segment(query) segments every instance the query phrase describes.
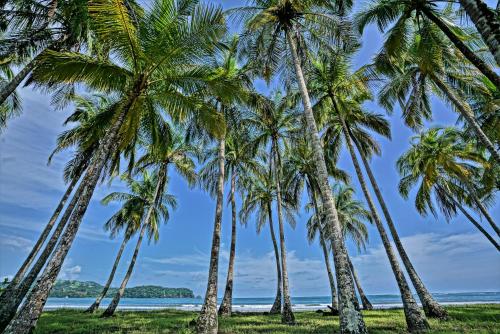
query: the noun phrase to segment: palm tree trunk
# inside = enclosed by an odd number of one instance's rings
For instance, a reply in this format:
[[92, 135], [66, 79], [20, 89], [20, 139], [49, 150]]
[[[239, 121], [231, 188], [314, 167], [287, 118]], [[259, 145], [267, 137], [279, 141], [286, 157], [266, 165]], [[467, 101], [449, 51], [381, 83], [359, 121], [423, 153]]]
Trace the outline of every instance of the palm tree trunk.
[[277, 198], [276, 200], [277, 204], [277, 209], [279, 232], [282, 275], [283, 294], [283, 298], [282, 323], [288, 324], [290, 325], [295, 324], [295, 318], [293, 312], [289, 289], [289, 285], [287, 265], [287, 258], [285, 240], [282, 208], [281, 185], [281, 160], [278, 147], [277, 138], [272, 138], [272, 152], [275, 152], [270, 156], [272, 157], [276, 188]]
[[3, 87], [0, 93], [0, 105], [4, 103], [8, 97], [12, 94], [23, 81], [31, 71], [35, 68], [36, 62], [36, 58], [34, 58], [26, 64], [12, 79], [12, 80]]
[[500, 246], [490, 234], [473, 218], [457, 200], [453, 197], [449, 191], [441, 187], [440, 188], [447, 196], [459, 209], [468, 220], [487, 238], [495, 247], [499, 252], [500, 250]]
[[445, 309], [436, 302], [425, 286], [414, 268], [412, 263], [401, 241], [385, 201], [379, 188], [367, 159], [361, 152], [358, 142], [353, 138], [354, 143], [357, 148], [370, 181], [387, 223], [391, 234], [401, 259], [417, 292], [426, 316], [442, 319], [447, 319], [447, 313]]
[[[138, 86], [124, 106], [114, 124], [109, 128], [104, 137], [101, 145], [78, 188], [74, 196], [78, 202], [64, 233], [35, 287], [33, 289], [17, 315], [6, 329], [4, 334], [18, 334], [31, 332], [34, 328], [46, 302], [51, 289], [53, 286], [63, 264], [65, 258], [77, 234], [80, 224], [89, 204], [91, 198], [96, 187], [101, 173], [105, 165], [107, 158], [116, 145], [119, 131], [125, 119], [126, 114], [135, 102], [140, 93], [141, 86]], [[144, 84], [144, 82], [138, 82], [138, 84]]]
[[14, 317], [19, 306], [26, 295], [29, 291], [39, 274], [48, 260], [58, 241], [74, 209], [78, 202], [78, 198], [74, 196], [67, 208], [64, 214], [51, 237], [47, 243], [44, 249], [35, 263], [23, 280], [16, 286], [11, 289], [5, 290], [0, 299], [0, 332], [3, 331]]
[[324, 237], [322, 231], [320, 231], [320, 242], [322, 249], [324, 257], [327, 272], [329, 280], [332, 301], [331, 306], [332, 313], [334, 313], [338, 312], [338, 299], [335, 286], [335, 282], [330, 264], [329, 257], [328, 253], [329, 254]]
[[490, 66], [488, 65], [479, 57], [464, 43], [460, 39], [448, 26], [447, 24], [438, 17], [431, 11], [424, 6], [423, 5], [422, 10], [427, 17], [438, 26], [438, 27], [450, 40], [465, 57], [498, 88], [500, 88], [500, 78]]
[[314, 154], [316, 171], [323, 205], [325, 209], [326, 217], [326, 224], [331, 230], [335, 269], [339, 294], [339, 313], [340, 331], [344, 334], [361, 334], [368, 333], [361, 313], [359, 307], [355, 292], [354, 285], [348, 264], [347, 255], [340, 223], [338, 219], [338, 215], [335, 206], [335, 202], [329, 185], [328, 176], [323, 149], [314, 117], [305, 79], [302, 71], [300, 59], [297, 52], [296, 44], [291, 31], [287, 30], [286, 33], [294, 64], [297, 82], [299, 86], [300, 91], [304, 108], [304, 114]]
[[[332, 301], [331, 309], [332, 313], [338, 313], [338, 299], [336, 290], [335, 286], [335, 282], [331, 268], [329, 258], [329, 253], [328, 249], [321, 224], [319, 224], [319, 231], [320, 243], [323, 253], [329, 281], [331, 293]], [[316, 193], [312, 186], [309, 179], [307, 184], [309, 188], [312, 195], [312, 198], [316, 215], [316, 217], [320, 217], [320, 213], [316, 196]]]
[[225, 141], [223, 137], [219, 143], [219, 175], [217, 183], [217, 193], [216, 210], [214, 222], [214, 229], [213, 233], [210, 263], [207, 287], [205, 298], [197, 323], [197, 334], [217, 334], [218, 330], [217, 303], [217, 291], [218, 265], [220, 245], [220, 240], [222, 217], [223, 207], [225, 168]]
[[459, 0], [460, 3], [465, 10], [467, 14], [471, 19], [479, 33], [481, 34], [482, 38], [490, 50], [498, 65], [500, 66], [500, 25], [497, 18], [496, 19], [495, 14], [482, 0]]
[[485, 146], [496, 161], [500, 164], [500, 153], [496, 150], [494, 145], [490, 139], [486, 135], [479, 125], [474, 117], [472, 110], [468, 103], [460, 100], [458, 96], [442, 81], [437, 76], [431, 75], [432, 80], [438, 87], [449, 99], [472, 128], [478, 137], [481, 142]]
[[268, 207], [269, 226], [271, 237], [273, 244], [277, 270], [277, 288], [276, 297], [269, 314], [280, 314], [282, 307], [282, 280], [280, 260], [280, 256], [277, 242], [274, 230], [272, 215], [271, 205], [269, 202]]
[[[145, 232], [148, 225], [149, 219], [143, 221], [141, 229], [132, 258], [128, 268], [125, 276], [121, 284], [119, 289], [115, 295], [113, 299], [107, 308], [102, 315], [102, 317], [109, 317], [113, 315], [119, 303], [122, 296], [124, 295], [126, 287], [131, 276], [135, 265]], [[149, 210], [149, 211], [153, 212], [153, 204]], [[146, 218], [150, 217], [150, 212], [148, 214]]]
[[469, 189], [469, 193], [475, 203], [481, 212], [498, 236], [500, 236], [500, 230], [491, 216], [486, 208], [482, 203], [480, 199], [475, 195], [474, 194], [474, 189], [468, 185], [467, 186]]
[[332, 97], [332, 102], [341, 122], [342, 128], [347, 146], [359, 181], [366, 200], [367, 201], [374, 221], [381, 238], [393, 272], [395, 277], [401, 294], [406, 320], [409, 332], [417, 332], [426, 331], [429, 327], [425, 316], [421, 311], [413, 296], [405, 278], [391, 244], [367, 187], [351, 141], [348, 128], [337, 107], [334, 99]]
[[[74, 178], [71, 182], [62, 198], [52, 216], [29, 254], [12, 280], [3, 292], [13, 289], [16, 289], [29, 268], [35, 259], [49, 235], [60, 213], [64, 207], [66, 202], [78, 180], [78, 178]], [[0, 296], [0, 304], [3, 304], [5, 301]]]
[[368, 310], [372, 310], [373, 308], [372, 304], [371, 303], [368, 299], [363, 290], [359, 279], [356, 271], [354, 267], [350, 258], [349, 256], [348, 258], [349, 264], [353, 278], [355, 282], [361, 301], [362, 301], [363, 309]]
[[99, 307], [102, 300], [106, 295], [112, 283], [115, 274], [119, 263], [126, 244], [127, 244], [128, 240], [129, 239], [125, 236], [122, 242], [111, 271], [111, 272], [105, 285], [102, 291], [91, 306], [84, 312], [89, 313], [94, 313]]
[[236, 192], [236, 174], [233, 170], [231, 177], [231, 188], [230, 193], [231, 209], [232, 219], [231, 236], [231, 240], [229, 260], [228, 271], [227, 275], [226, 284], [224, 296], [221, 304], [219, 308], [219, 315], [224, 316], [231, 316], [232, 308], [232, 299], [233, 285], [234, 269], [235, 253], [237, 220], [236, 211], [235, 190]]

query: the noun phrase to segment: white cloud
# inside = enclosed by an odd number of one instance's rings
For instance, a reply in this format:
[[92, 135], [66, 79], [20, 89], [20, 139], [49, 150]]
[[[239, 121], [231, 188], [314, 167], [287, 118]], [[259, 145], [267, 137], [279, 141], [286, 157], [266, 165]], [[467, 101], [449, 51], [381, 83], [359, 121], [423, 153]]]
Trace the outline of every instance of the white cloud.
[[[495, 249], [482, 234], [476, 233], [466, 234], [446, 235], [434, 233], [427, 233], [403, 238], [402, 241], [413, 264], [424, 282], [430, 290], [435, 292], [466, 291], [478, 290], [482, 291], [499, 289], [500, 275], [499, 256]], [[384, 248], [380, 245], [374, 248], [369, 248], [366, 254], [358, 255], [353, 258], [354, 264], [360, 273], [361, 279], [369, 293], [376, 293], [397, 292], [396, 285]]]
[[21, 251], [22, 252], [29, 252], [33, 246], [33, 242], [31, 240], [21, 237], [13, 235], [0, 234], [0, 247], [2, 248], [9, 249], [13, 250], [17, 252]]
[[[479, 234], [446, 235], [429, 233], [403, 238], [402, 241], [416, 269], [430, 290], [435, 292], [483, 290], [499, 290], [500, 270], [496, 250]], [[159, 280], [170, 286], [188, 286], [198, 294], [204, 294], [207, 280], [209, 255], [197, 252], [174, 257], [156, 258], [149, 257], [141, 264], [146, 268], [141, 273], [141, 280], [146, 279]], [[235, 265], [235, 296], [271, 296], [275, 294], [276, 276], [276, 267], [274, 253], [270, 252], [262, 255], [256, 255], [249, 251], [239, 250], [237, 254]], [[329, 287], [323, 258], [302, 258], [292, 249], [288, 254], [288, 269], [291, 293], [296, 296], [316, 296], [329, 294]], [[379, 245], [367, 249], [367, 253], [353, 256], [353, 262], [358, 272], [364, 288], [368, 294], [391, 293], [399, 293], [384, 248]], [[227, 251], [223, 249], [219, 264], [219, 295], [223, 294], [227, 264]]]
[[58, 276], [58, 279], [65, 280], [77, 280], [79, 277], [82, 271], [82, 267], [79, 265], [73, 265], [73, 262], [71, 258], [68, 258], [63, 265], [60, 272]]

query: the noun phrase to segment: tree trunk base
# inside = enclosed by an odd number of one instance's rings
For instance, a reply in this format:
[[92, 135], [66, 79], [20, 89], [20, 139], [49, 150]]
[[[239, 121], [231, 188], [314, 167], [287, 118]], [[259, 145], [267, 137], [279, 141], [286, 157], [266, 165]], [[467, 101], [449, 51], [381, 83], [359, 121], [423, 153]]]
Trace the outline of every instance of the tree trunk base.
[[405, 311], [406, 322], [408, 327], [408, 331], [411, 333], [424, 333], [428, 331], [430, 327], [425, 317], [421, 311], [418, 308], [414, 310], [409, 310]]
[[373, 310], [373, 307], [370, 301], [365, 297], [363, 298], [362, 299], [362, 305], [364, 310]]
[[282, 309], [281, 300], [281, 295], [278, 295], [276, 298], [270, 311], [269, 314], [281, 314], [281, 307]]
[[295, 318], [292, 309], [291, 305], [289, 303], [285, 303], [283, 309], [281, 320], [282, 323], [284, 324], [291, 325], [295, 325]]
[[218, 332], [218, 324], [217, 313], [213, 314], [210, 314], [207, 312], [200, 314], [196, 324], [196, 333], [199, 334], [217, 334]]
[[94, 302], [89, 308], [84, 311], [84, 313], [88, 313], [92, 314], [93, 313], [99, 308], [99, 304], [98, 304]]
[[423, 305], [423, 308], [426, 316], [432, 318], [436, 318], [440, 320], [448, 320], [448, 314], [446, 310], [440, 305], [435, 302], [433, 303], [427, 303]]
[[219, 316], [224, 317], [230, 317], [232, 314], [232, 305], [224, 302], [225, 301], [223, 301], [219, 308], [218, 313]]
[[115, 311], [115, 309], [109, 309], [109, 308], [104, 311], [104, 313], [100, 316], [104, 318], [113, 316]]

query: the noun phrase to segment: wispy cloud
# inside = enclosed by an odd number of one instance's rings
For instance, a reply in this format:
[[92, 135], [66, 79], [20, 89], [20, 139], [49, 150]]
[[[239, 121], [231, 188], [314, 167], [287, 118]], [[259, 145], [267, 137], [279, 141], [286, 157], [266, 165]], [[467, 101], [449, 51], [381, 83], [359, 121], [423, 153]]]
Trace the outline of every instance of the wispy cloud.
[[29, 252], [33, 246], [33, 242], [30, 240], [26, 238], [14, 235], [12, 235], [0, 234], [0, 248], [13, 250], [17, 252]]

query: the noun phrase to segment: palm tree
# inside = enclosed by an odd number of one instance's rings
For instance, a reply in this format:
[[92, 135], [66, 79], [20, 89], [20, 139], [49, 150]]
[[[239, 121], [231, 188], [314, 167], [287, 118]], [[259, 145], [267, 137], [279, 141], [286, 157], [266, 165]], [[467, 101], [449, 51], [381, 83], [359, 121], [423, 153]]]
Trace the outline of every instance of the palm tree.
[[[380, 116], [365, 112], [358, 107], [358, 102], [371, 98], [369, 90], [370, 77], [363, 68], [352, 74], [349, 73], [349, 62], [345, 59], [346, 55], [342, 53], [328, 56], [323, 55], [314, 61], [311, 76], [311, 90], [318, 99], [317, 109], [325, 108], [329, 116], [330, 103], [341, 104], [342, 96], [358, 96], [359, 101], [355, 102], [353, 106], [348, 103], [345, 107], [359, 110], [351, 112], [346, 123], [354, 144], [358, 151], [385, 218], [399, 254], [422, 303], [426, 315], [430, 317], [446, 318], [446, 312], [433, 298], [422, 282], [406, 252], [400, 238], [387, 206], [371, 169], [369, 162], [369, 151], [380, 152], [378, 145], [375, 141], [363, 128], [371, 129], [385, 136], [390, 136], [390, 131], [387, 122]], [[336, 121], [330, 124], [330, 133], [326, 133], [326, 139], [336, 145], [328, 145], [332, 155], [336, 155], [340, 149], [336, 140], [340, 134], [342, 125], [339, 116], [335, 116]]]
[[[314, 157], [312, 149], [305, 137], [299, 138], [286, 149], [284, 157], [284, 178], [286, 182], [285, 188], [289, 190], [294, 200], [298, 202], [303, 191], [305, 185], [314, 210], [314, 215], [318, 214], [319, 206], [318, 199], [319, 193], [314, 165]], [[320, 229], [320, 220], [311, 218], [308, 230], [308, 240], [312, 243], [319, 230], [319, 240], [323, 253], [331, 290], [332, 298], [332, 313], [338, 313], [338, 301], [334, 278], [329, 259], [329, 252], [323, 229]], [[347, 182], [349, 178], [345, 172], [336, 168], [335, 161], [329, 161], [328, 166], [330, 174], [337, 180]]]
[[118, 138], [136, 140], [142, 113], [155, 114], [160, 108], [181, 119], [198, 110], [199, 122], [216, 131], [221, 119], [196, 96], [207, 83], [206, 72], [199, 64], [213, 47], [215, 41], [225, 29], [222, 13], [219, 8], [202, 6], [193, 1], [173, 0], [155, 2], [136, 28], [123, 0], [113, 1], [99, 0], [91, 3], [89, 9], [97, 35], [110, 43], [110, 48], [118, 55], [119, 63], [93, 58], [79, 53], [47, 51], [43, 53], [33, 75], [34, 81], [50, 85], [61, 83], [83, 83], [90, 88], [103, 92], [115, 92], [120, 98], [116, 105], [113, 122], [100, 142], [100, 146], [73, 198], [72, 203], [78, 203], [59, 244], [36, 285], [16, 318], [6, 332], [27, 332], [34, 327], [65, 258], [75, 237], [109, 153], [116, 147]]
[[[269, 157], [264, 156], [260, 167], [254, 169], [252, 174], [247, 175], [242, 181], [244, 192], [242, 207], [240, 213], [240, 219], [242, 223], [246, 225], [250, 217], [255, 213], [256, 217], [256, 225], [257, 233], [260, 233], [265, 226], [267, 221], [268, 224], [275, 256], [277, 276], [277, 281], [276, 296], [269, 314], [280, 314], [282, 311], [282, 295], [283, 293], [281, 257], [274, 229], [272, 205], [277, 198], [276, 181], [275, 177], [267, 161]], [[285, 200], [282, 204], [283, 210], [286, 214], [287, 221], [293, 228], [295, 224], [293, 217], [293, 213], [296, 209], [295, 205], [295, 201], [287, 201], [292, 197], [286, 196]]]
[[[53, 250], [68, 221], [76, 203], [70, 203], [42, 252], [42, 248], [55, 224], [75, 186], [87, 168], [91, 159], [97, 148], [98, 139], [109, 125], [110, 117], [110, 109], [113, 104], [113, 100], [98, 96], [89, 98], [74, 96], [75, 112], [66, 119], [65, 124], [77, 123], [73, 128], [62, 133], [57, 140], [57, 147], [49, 158], [49, 163], [54, 155], [63, 150], [71, 148], [75, 149], [74, 157], [67, 163], [64, 172], [64, 179], [69, 185], [66, 191], [51, 217], [28, 256], [5, 291], [0, 297], [0, 329], [4, 329], [14, 316], [17, 309], [40, 273]], [[114, 169], [110, 165], [109, 170]], [[30, 271], [26, 273], [32, 264]]]
[[429, 119], [433, 115], [430, 106], [430, 96], [432, 92], [449, 103], [459, 113], [474, 132], [476, 137], [485, 146], [496, 161], [500, 163], [500, 154], [494, 142], [483, 130], [474, 115], [472, 108], [464, 97], [462, 92], [473, 92], [479, 95], [489, 95], [488, 84], [483, 82], [477, 72], [458, 54], [453, 49], [440, 31], [428, 20], [422, 19], [418, 25], [405, 25], [405, 42], [397, 45], [392, 38], [387, 39], [382, 50], [375, 60], [375, 67], [377, 71], [387, 77], [387, 83], [381, 90], [379, 94], [379, 101], [388, 110], [392, 110], [395, 103], [399, 101], [406, 124], [415, 129], [421, 128], [423, 118]]
[[[217, 182], [201, 177], [202, 185], [216, 197], [216, 207], [207, 288], [203, 305], [197, 321], [197, 333], [217, 333], [218, 329], [217, 302], [218, 265], [224, 193], [224, 182], [226, 178], [225, 161], [226, 137], [230, 130], [235, 127], [240, 119], [240, 113], [237, 105], [242, 104], [251, 92], [251, 81], [246, 69], [237, 65], [239, 39], [233, 36], [229, 41], [221, 40], [220, 44], [224, 46], [220, 52], [214, 52], [211, 58], [209, 81], [214, 84], [209, 87], [209, 102], [218, 113], [224, 118], [224, 122], [219, 123], [220, 133], [216, 137], [218, 149], [218, 166], [213, 175], [217, 174]], [[200, 175], [205, 174], [201, 171]]]
[[327, 222], [333, 232], [334, 244], [334, 256], [337, 280], [341, 298], [339, 303], [340, 319], [340, 328], [343, 333], [366, 333], [366, 329], [355, 294], [354, 285], [350, 272], [347, 257], [347, 252], [341, 234], [341, 228], [336, 211], [328, 180], [328, 173], [317, 127], [315, 122], [308, 90], [302, 67], [303, 60], [300, 56], [305, 54], [305, 42], [310, 40], [312, 45], [328, 48], [332, 40], [338, 42], [340, 38], [347, 38], [352, 42], [350, 31], [342, 29], [348, 26], [343, 18], [338, 16], [334, 5], [328, 1], [318, 0], [254, 0], [246, 7], [234, 9], [233, 13], [245, 20], [245, 35], [248, 36], [249, 54], [263, 63], [263, 71], [266, 78], [270, 78], [273, 73], [285, 68], [279, 67], [288, 61], [292, 61], [295, 74], [294, 80], [298, 83], [303, 105], [307, 127], [316, 160], [315, 164], [322, 201], [327, 213]]
[[288, 108], [288, 100], [276, 92], [272, 99], [262, 99], [257, 105], [246, 120], [250, 127], [256, 131], [254, 140], [256, 145], [266, 148], [270, 143], [269, 162], [269, 168], [275, 177], [276, 195], [276, 201], [279, 231], [282, 279], [283, 302], [282, 323], [293, 324], [295, 320], [293, 313], [289, 289], [287, 263], [287, 257], [285, 241], [283, 217], [283, 193], [280, 187], [284, 181], [282, 170], [283, 141], [290, 138], [297, 129], [297, 117], [296, 113], [290, 112]]
[[40, 2], [28, 0], [17, 1], [7, 0], [2, 5], [2, 12], [0, 16], [2, 22], [9, 22], [9, 28], [3, 37], [0, 49], [0, 54], [12, 64], [20, 69], [16, 75], [11, 77], [9, 82], [2, 86], [0, 93], [0, 106], [4, 104], [37, 65], [41, 53], [46, 50], [62, 50], [79, 49], [86, 45], [95, 47], [96, 43], [91, 36], [87, 6], [86, 1], [64, 1], [52, 0], [45, 2]]
[[[336, 199], [337, 210], [342, 223], [344, 239], [351, 238], [359, 248], [364, 248], [368, 238], [367, 229], [363, 222], [372, 220], [370, 214], [363, 206], [362, 203], [352, 198], [353, 189], [339, 184], [334, 186], [332, 190]], [[328, 275], [331, 275], [329, 267], [328, 252], [332, 249], [330, 243], [330, 237], [324, 223], [324, 214], [321, 207], [316, 200], [317, 194], [312, 194], [312, 203], [308, 205], [314, 208], [314, 212], [309, 219], [307, 223], [308, 235], [308, 240], [312, 243], [319, 233], [319, 239], [327, 266]], [[362, 289], [359, 279], [349, 258], [349, 265], [361, 299], [362, 303], [364, 309], [372, 309], [372, 306]], [[333, 282], [332, 295], [332, 307], [335, 311], [334, 303], [336, 296], [334, 288], [333, 276], [330, 281], [331, 286]]]
[[487, 6], [482, 0], [459, 0], [461, 5], [474, 24], [476, 28], [481, 35], [485, 43], [494, 57], [498, 65], [500, 65], [500, 25], [494, 11]]
[[[7, 121], [21, 113], [22, 110], [20, 98], [15, 89], [4, 101], [4, 103], [0, 104], [0, 134], [7, 125]], [[5, 86], [14, 76], [10, 66], [11, 61], [5, 60], [0, 63], [0, 86]]]
[[460, 133], [454, 128], [432, 128], [412, 138], [412, 147], [397, 160], [397, 167], [402, 177], [399, 184], [399, 190], [403, 197], [407, 198], [412, 187], [418, 185], [418, 190], [415, 199], [415, 205], [419, 213], [424, 215], [430, 212], [436, 216], [434, 199], [447, 219], [456, 214], [456, 209], [460, 210], [479, 231], [484, 234], [493, 245], [500, 251], [500, 246], [490, 234], [469, 214], [461, 203], [463, 190], [460, 185], [468, 182], [475, 174], [479, 173], [480, 165], [485, 163], [484, 157], [476, 151], [472, 144], [467, 144], [460, 140]]
[[126, 286], [130, 278], [137, 259], [139, 250], [144, 236], [147, 230], [150, 241], [153, 237], [156, 243], [159, 238], [159, 227], [162, 221], [165, 223], [169, 220], [169, 208], [175, 209], [177, 205], [175, 197], [164, 192], [168, 182], [165, 178], [165, 171], [162, 169], [152, 175], [145, 171], [143, 172], [140, 182], [129, 178], [126, 182], [130, 192], [128, 193], [115, 192], [110, 194], [103, 199], [102, 203], [106, 205], [113, 201], [119, 201], [124, 203], [117, 215], [127, 214], [122, 222], [126, 226], [130, 225], [133, 229], [140, 230], [139, 235], [133, 255], [125, 276], [118, 290], [110, 304], [103, 314], [104, 317], [108, 317], [114, 314], [119, 302], [125, 291]]
[[371, 113], [362, 109], [361, 104], [371, 98], [363, 73], [357, 72], [353, 74], [349, 73], [349, 66], [341, 57], [337, 56], [328, 60], [324, 57], [315, 64], [317, 71], [311, 82], [311, 91], [315, 93], [318, 102], [315, 107], [320, 116], [324, 128], [325, 146], [335, 152], [340, 150], [336, 145], [346, 144], [364, 195], [369, 207], [374, 222], [380, 235], [399, 288], [403, 302], [408, 329], [412, 331], [420, 331], [428, 329], [428, 324], [413, 296], [379, 215], [366, 183], [354, 149], [353, 142], [354, 137], [360, 143], [361, 154], [370, 155], [374, 152], [381, 153], [378, 145], [366, 129], [370, 129], [386, 137], [390, 137], [390, 130], [388, 122], [380, 115]]
[[[117, 268], [122, 256], [125, 247], [128, 242], [138, 230], [141, 224], [139, 215], [136, 211], [138, 208], [137, 197], [134, 202], [127, 193], [128, 199], [120, 210], [113, 215], [105, 224], [105, 229], [111, 231], [111, 237], [114, 238], [121, 230], [125, 230], [122, 241], [111, 271], [107, 281], [103, 288], [103, 289], [94, 302], [85, 312], [88, 313], [94, 313], [99, 307], [102, 300], [106, 295], [113, 281]], [[124, 178], [131, 189], [133, 180]], [[107, 205], [109, 201], [102, 200], [102, 204]], [[137, 190], [137, 186], [134, 188]], [[109, 197], [108, 195], [105, 199]]]
[[446, 18], [438, 6], [431, 0], [410, 0], [402, 2], [397, 0], [376, 0], [371, 2], [359, 14], [358, 12], [356, 19], [359, 31], [362, 32], [369, 23], [376, 23], [380, 31], [384, 31], [389, 27], [391, 27], [388, 32], [386, 41], [392, 45], [390, 50], [396, 52], [398, 47], [405, 43], [407, 39], [408, 27], [413, 22], [432, 22], [453, 44], [470, 63], [471, 63], [497, 87], [500, 87], [500, 76], [496, 74], [494, 70], [468, 46], [464, 40], [469, 36], [451, 21]]
[[251, 137], [249, 133], [246, 129], [235, 129], [228, 134], [226, 142], [225, 167], [228, 179], [230, 174], [230, 192], [229, 199], [231, 206], [231, 240], [228, 269], [225, 290], [223, 299], [219, 308], [218, 314], [224, 316], [230, 316], [232, 309], [232, 299], [235, 255], [236, 245], [237, 214], [236, 197], [237, 184], [241, 185], [241, 178], [244, 178], [249, 172], [257, 167], [257, 162], [255, 159], [255, 147], [253, 147]]

